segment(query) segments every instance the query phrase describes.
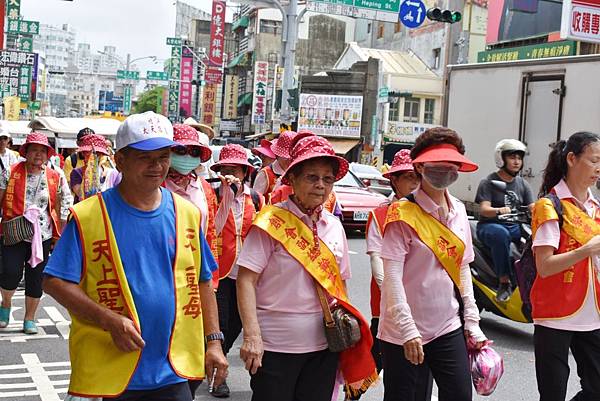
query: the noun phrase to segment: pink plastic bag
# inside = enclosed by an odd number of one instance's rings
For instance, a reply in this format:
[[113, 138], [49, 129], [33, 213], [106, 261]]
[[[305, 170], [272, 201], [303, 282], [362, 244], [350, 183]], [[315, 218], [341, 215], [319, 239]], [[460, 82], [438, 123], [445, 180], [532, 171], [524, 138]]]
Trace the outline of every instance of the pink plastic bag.
[[480, 350], [476, 349], [474, 340], [469, 338], [467, 346], [473, 384], [476, 390], [479, 395], [488, 396], [493, 393], [504, 372], [503, 357], [489, 346], [494, 342], [488, 341]]

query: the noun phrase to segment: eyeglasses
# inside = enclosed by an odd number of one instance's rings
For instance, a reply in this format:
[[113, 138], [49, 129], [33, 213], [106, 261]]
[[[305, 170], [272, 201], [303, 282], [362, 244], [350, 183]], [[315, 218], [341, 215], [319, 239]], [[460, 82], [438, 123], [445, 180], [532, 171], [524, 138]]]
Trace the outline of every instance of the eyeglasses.
[[333, 185], [336, 180], [334, 176], [329, 176], [321, 177], [317, 175], [312, 174], [308, 174], [303, 176], [303, 179], [311, 184], [316, 184], [320, 181], [321, 181], [326, 185]]
[[200, 147], [194, 146], [188, 146], [190, 147], [182, 146], [175, 146], [171, 148], [172, 152], [178, 155], [184, 156], [185, 155], [189, 155], [192, 157], [198, 158], [201, 157], [202, 151]]

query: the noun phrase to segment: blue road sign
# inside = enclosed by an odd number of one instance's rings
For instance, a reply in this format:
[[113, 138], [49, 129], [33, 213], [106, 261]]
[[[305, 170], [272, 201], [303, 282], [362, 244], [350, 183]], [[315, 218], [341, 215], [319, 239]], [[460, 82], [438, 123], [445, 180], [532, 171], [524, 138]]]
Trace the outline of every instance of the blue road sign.
[[400, 7], [399, 15], [399, 19], [402, 24], [409, 28], [416, 28], [420, 26], [424, 21], [426, 17], [426, 8], [422, 0], [404, 0]]

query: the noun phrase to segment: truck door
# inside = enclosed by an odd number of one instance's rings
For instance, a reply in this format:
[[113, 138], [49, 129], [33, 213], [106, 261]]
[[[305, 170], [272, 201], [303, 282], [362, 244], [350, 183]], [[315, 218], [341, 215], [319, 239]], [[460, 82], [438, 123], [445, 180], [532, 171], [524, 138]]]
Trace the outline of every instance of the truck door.
[[560, 139], [562, 104], [565, 92], [564, 81], [564, 75], [536, 75], [531, 73], [523, 76], [521, 105], [520, 140], [527, 145], [529, 153], [525, 159], [523, 176], [530, 184], [535, 197], [539, 191], [543, 178], [543, 170], [546, 164], [550, 149], [549, 145]]

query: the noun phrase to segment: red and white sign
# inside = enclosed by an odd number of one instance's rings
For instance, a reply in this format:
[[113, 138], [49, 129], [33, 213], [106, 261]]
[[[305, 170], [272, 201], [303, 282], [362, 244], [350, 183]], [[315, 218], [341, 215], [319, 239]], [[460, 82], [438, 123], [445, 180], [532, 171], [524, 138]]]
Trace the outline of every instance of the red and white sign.
[[563, 4], [561, 28], [561, 38], [587, 42], [600, 43], [600, 0], [564, 0]]
[[221, 69], [218, 67], [207, 67], [205, 71], [205, 81], [209, 84], [221, 84], [222, 82], [222, 74], [223, 76]]
[[180, 108], [181, 109], [185, 110], [185, 117], [189, 117], [192, 113], [192, 86], [191, 82], [193, 78], [193, 55], [190, 49], [186, 46], [182, 47], [181, 70], [181, 80], [179, 100]]
[[252, 124], [264, 124], [266, 117], [267, 98], [268, 76], [268, 62], [260, 61], [255, 62], [254, 77], [254, 85], [252, 111]]
[[222, 82], [222, 67], [224, 59], [225, 25], [226, 2], [219, 0], [213, 0], [211, 23], [211, 27], [210, 44], [208, 58], [208, 64], [210, 71], [205, 77], [206, 82], [209, 84], [218, 84]]

